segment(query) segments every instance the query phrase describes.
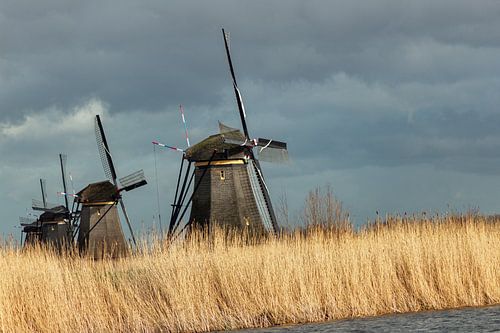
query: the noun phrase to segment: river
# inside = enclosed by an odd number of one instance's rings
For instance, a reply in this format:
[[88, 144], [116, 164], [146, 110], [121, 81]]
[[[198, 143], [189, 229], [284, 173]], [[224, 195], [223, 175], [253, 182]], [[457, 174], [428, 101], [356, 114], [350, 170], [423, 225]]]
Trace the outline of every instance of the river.
[[432, 311], [404, 314], [387, 315], [376, 317], [351, 319], [320, 323], [289, 326], [283, 326], [264, 329], [238, 330], [238, 333], [248, 332], [249, 333], [263, 333], [292, 332], [296, 333], [313, 332], [422, 332], [500, 332], [500, 305], [488, 307], [455, 309], [439, 311]]

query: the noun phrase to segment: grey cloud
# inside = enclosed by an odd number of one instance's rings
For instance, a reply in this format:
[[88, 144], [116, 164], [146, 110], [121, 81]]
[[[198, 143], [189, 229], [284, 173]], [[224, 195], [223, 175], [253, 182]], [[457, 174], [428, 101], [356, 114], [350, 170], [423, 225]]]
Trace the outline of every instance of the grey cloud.
[[[312, 1], [307, 4], [298, 1], [258, 3], [252, 2], [235, 3], [230, 1], [164, 2], [153, 1], [140, 3], [123, 0], [118, 7], [113, 1], [98, 2], [92, 1], [79, 4], [56, 1], [48, 1], [41, 4], [4, 3], [0, 24], [0, 39], [3, 45], [0, 72], [4, 78], [0, 82], [2, 117], [11, 119], [17, 115], [57, 105], [69, 107], [91, 97], [99, 97], [111, 104], [111, 112], [144, 109], [157, 111], [184, 101], [199, 105], [220, 103], [220, 96], [213, 92], [227, 88], [229, 83], [219, 28], [225, 25], [234, 35], [233, 50], [238, 68], [238, 75], [243, 79], [283, 82], [300, 79], [317, 82], [339, 71], [373, 81], [390, 82], [432, 80], [453, 80], [492, 71], [488, 63], [497, 62], [498, 32], [498, 6], [494, 3], [447, 2], [404, 5], [394, 1], [366, 3]], [[461, 66], [465, 57], [469, 66]]]
[[[494, 1], [422, 1], [410, 4], [397, 1], [358, 2], [336, 1], [239, 2], [229, 1], [144, 1], [89, 1], [76, 3], [55, 0], [29, 3], [3, 0], [0, 12], [0, 134], [0, 213], [4, 221], [14, 221], [37, 192], [37, 178], [47, 177], [53, 195], [58, 189], [57, 153], [67, 151], [76, 189], [103, 177], [95, 145], [90, 110], [80, 129], [47, 125], [46, 136], [32, 131], [16, 138], [1, 131], [26, 124], [27, 119], [36, 119], [36, 124], [68, 118], [93, 99], [103, 104], [105, 125], [121, 176], [144, 167], [151, 184], [126, 198], [137, 227], [150, 224], [156, 210], [153, 160], [151, 139], [184, 146], [182, 126], [179, 121], [178, 104], [184, 104], [193, 143], [216, 131], [217, 119], [237, 127], [239, 123], [220, 32], [222, 25], [231, 32], [231, 46], [239, 84], [247, 107], [251, 135], [288, 141], [293, 164], [286, 166], [263, 164], [275, 198], [282, 190], [288, 192], [294, 206], [299, 207], [307, 189], [328, 182], [360, 220], [377, 210], [443, 208], [449, 202], [481, 204], [489, 211], [495, 211], [492, 187], [498, 175], [500, 137], [497, 133], [500, 76], [500, 5]], [[169, 202], [180, 157], [166, 151], [158, 154], [162, 203]], [[434, 184], [440, 185], [431, 196], [425, 195]], [[163, 204], [163, 216], [169, 207]]]

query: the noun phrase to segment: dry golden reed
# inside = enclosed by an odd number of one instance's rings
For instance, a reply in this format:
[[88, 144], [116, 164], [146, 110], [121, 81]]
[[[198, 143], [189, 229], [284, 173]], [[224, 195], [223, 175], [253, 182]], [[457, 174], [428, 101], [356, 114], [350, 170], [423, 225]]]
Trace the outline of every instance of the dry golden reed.
[[168, 246], [157, 242], [129, 258], [118, 261], [96, 261], [70, 256], [59, 256], [41, 249], [23, 250], [7, 247], [0, 249], [0, 330], [6, 332], [43, 332], [204, 331], [267, 326], [288, 323], [300, 323], [360, 316], [370, 316], [388, 313], [487, 305], [500, 303], [500, 223], [476, 216], [410, 220], [395, 218], [385, 223], [377, 223], [360, 231], [314, 226], [276, 239], [272, 238], [253, 245], [244, 237], [227, 238], [221, 230], [207, 241], [179, 241]]

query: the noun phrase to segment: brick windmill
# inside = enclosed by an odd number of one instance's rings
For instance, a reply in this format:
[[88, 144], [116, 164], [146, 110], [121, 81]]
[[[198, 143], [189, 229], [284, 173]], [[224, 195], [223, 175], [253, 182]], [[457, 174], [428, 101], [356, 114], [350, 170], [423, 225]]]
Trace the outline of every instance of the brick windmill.
[[[256, 232], [266, 232], [277, 233], [279, 228], [259, 161], [256, 156], [256, 150], [260, 159], [275, 162], [286, 161], [288, 156], [286, 143], [262, 138], [252, 139], [248, 131], [245, 110], [240, 91], [237, 84], [228, 43], [228, 35], [222, 30], [225, 48], [243, 131], [228, 127], [219, 122], [219, 133], [211, 136], [200, 142], [184, 150], [179, 173], [171, 218], [168, 232], [170, 236], [191, 226], [209, 228], [215, 225], [238, 229], [246, 229]], [[179, 226], [190, 205], [191, 209], [189, 220], [179, 231]], [[188, 199], [188, 190], [194, 179], [193, 189]], [[194, 171], [190, 173], [193, 163]], [[173, 149], [180, 150], [174, 147], [168, 147]]]
[[100, 117], [97, 115], [95, 119], [95, 128], [97, 143], [104, 170], [108, 180], [90, 184], [76, 194], [72, 210], [74, 237], [78, 234], [77, 242], [80, 251], [95, 258], [110, 257], [120, 257], [127, 254], [128, 248], [121, 225], [117, 207], [120, 205], [131, 234], [132, 239], [135, 245], [135, 238], [125, 206], [122, 199], [122, 194], [147, 184], [143, 170], [135, 172], [128, 176], [118, 179], [112, 156], [106, 138]]

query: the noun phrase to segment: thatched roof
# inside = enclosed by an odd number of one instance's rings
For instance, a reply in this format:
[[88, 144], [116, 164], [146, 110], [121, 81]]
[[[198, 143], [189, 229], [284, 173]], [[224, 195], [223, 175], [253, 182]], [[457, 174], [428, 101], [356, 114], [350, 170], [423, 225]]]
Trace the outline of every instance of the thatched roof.
[[246, 148], [238, 144], [225, 142], [225, 138], [243, 143], [245, 140], [245, 136], [238, 130], [213, 135], [192, 146], [186, 150], [186, 158], [191, 161], [209, 161], [215, 149], [217, 152], [215, 159], [219, 159], [224, 158], [223, 154], [228, 151], [231, 151], [230, 155], [235, 155], [240, 153]]
[[79, 202], [84, 203], [98, 203], [114, 201], [119, 198], [119, 193], [115, 185], [108, 181], [104, 181], [90, 184], [82, 190], [77, 194]]

